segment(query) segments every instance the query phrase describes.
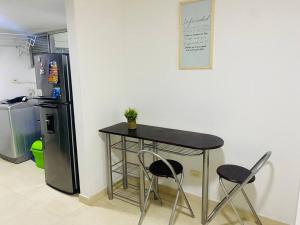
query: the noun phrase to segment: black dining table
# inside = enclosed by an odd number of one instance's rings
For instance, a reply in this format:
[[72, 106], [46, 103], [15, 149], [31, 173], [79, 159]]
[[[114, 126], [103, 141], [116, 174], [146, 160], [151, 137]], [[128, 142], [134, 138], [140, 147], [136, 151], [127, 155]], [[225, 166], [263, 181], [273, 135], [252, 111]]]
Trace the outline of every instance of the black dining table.
[[[194, 155], [201, 155], [202, 157], [203, 170], [202, 183], [202, 216], [201, 221], [203, 225], [207, 223], [208, 209], [209, 172], [209, 160], [210, 150], [219, 149], [224, 145], [224, 141], [219, 137], [214, 135], [195, 132], [146, 125], [138, 124], [136, 129], [132, 130], [128, 129], [127, 123], [123, 122], [99, 130], [99, 132], [106, 134], [107, 177], [108, 178], [107, 187], [107, 191], [109, 199], [113, 199], [112, 165], [111, 156], [111, 135], [116, 135], [121, 136], [121, 142], [123, 150], [122, 156], [126, 161], [126, 137], [133, 138], [138, 140], [138, 150], [142, 150], [144, 147], [144, 141], [151, 141], [153, 144], [153, 151], [158, 152], [158, 144], [164, 144], [170, 146], [178, 146], [177, 150], [172, 153], [182, 155], [188, 148], [193, 150]], [[142, 168], [140, 168], [139, 182], [140, 186], [139, 204], [141, 209], [143, 208], [145, 197], [145, 179]], [[126, 166], [122, 169], [124, 174], [123, 179], [123, 184], [127, 186], [126, 175]]]

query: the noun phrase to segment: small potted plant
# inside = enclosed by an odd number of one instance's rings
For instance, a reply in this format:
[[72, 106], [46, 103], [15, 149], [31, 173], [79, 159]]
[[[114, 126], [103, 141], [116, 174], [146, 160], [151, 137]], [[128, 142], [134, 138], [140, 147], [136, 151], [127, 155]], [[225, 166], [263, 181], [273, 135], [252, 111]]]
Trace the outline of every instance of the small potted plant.
[[124, 112], [124, 116], [127, 118], [128, 124], [128, 129], [135, 129], [137, 128], [136, 121], [138, 114], [138, 113], [135, 109], [131, 108], [129, 108]]

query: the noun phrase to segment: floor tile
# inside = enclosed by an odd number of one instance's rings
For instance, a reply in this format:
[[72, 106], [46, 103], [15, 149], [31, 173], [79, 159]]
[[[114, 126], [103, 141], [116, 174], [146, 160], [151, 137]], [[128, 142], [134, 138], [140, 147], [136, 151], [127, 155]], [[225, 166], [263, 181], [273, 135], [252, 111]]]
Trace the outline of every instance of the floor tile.
[[[77, 196], [70, 196], [53, 189], [45, 184], [44, 171], [35, 167], [34, 162], [29, 161], [19, 164], [13, 164], [0, 159], [0, 206], [1, 224], [10, 225], [30, 225], [34, 224], [43, 225], [137, 225], [139, 220], [140, 212], [139, 208], [117, 199], [110, 200], [105, 196], [100, 199], [92, 206], [85, 205], [79, 202]], [[163, 225], [168, 224], [173, 200], [170, 196], [162, 196], [165, 198], [170, 199], [161, 206], [158, 201], [152, 201], [148, 209], [142, 225]], [[201, 205], [199, 200], [189, 199], [195, 214], [195, 218], [191, 218], [187, 213], [188, 211], [183, 208], [178, 208], [176, 215], [175, 225], [201, 225]], [[209, 225], [237, 225], [239, 224], [231, 209], [226, 207]], [[262, 222], [265, 225], [280, 225], [280, 223], [275, 223], [272, 221], [267, 220]], [[255, 225], [254, 221], [245, 221], [245, 225]], [[209, 203], [212, 209], [215, 203]]]

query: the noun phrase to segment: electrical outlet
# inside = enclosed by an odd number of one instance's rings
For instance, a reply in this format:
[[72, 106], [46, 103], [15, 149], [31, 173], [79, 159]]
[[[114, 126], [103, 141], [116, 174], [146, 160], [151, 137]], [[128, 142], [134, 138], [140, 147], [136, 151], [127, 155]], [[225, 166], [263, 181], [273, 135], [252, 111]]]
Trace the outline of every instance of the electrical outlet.
[[200, 177], [200, 173], [201, 174], [199, 170], [190, 170], [190, 172], [191, 176], [198, 177]]

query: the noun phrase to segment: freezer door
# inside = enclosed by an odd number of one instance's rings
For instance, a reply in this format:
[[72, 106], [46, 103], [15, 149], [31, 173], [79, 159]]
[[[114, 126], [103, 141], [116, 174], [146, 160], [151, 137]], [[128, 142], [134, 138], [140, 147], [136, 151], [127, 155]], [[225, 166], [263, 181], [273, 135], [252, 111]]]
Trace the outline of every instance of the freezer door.
[[[41, 92], [39, 97], [46, 98], [53, 98], [53, 92], [54, 88], [60, 88], [60, 98], [57, 99], [61, 102], [71, 102], [72, 100], [71, 81], [71, 77], [68, 58], [69, 59], [68, 55], [62, 54], [52, 53], [54, 54], [48, 54], [38, 55], [34, 57], [37, 87]], [[57, 65], [58, 78], [56, 81], [51, 74], [51, 70], [53, 74], [53, 65]]]
[[71, 117], [69, 116], [71, 112], [71, 105], [69, 104], [52, 105], [48, 104], [41, 104], [41, 123], [44, 148], [45, 171], [46, 181], [47, 184], [61, 191], [71, 194], [76, 193], [78, 189], [77, 172], [75, 165], [76, 160], [74, 160], [75, 144], [73, 140], [74, 136], [74, 132]]

